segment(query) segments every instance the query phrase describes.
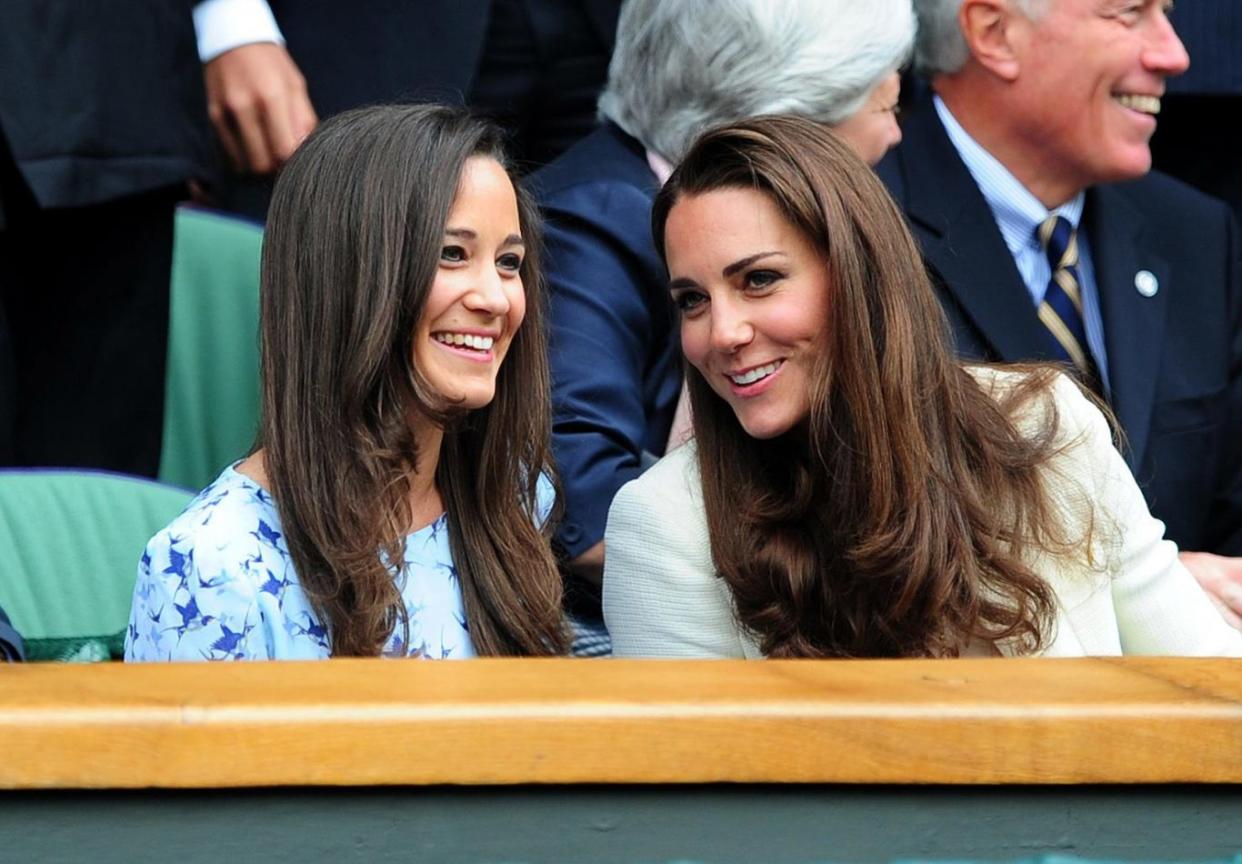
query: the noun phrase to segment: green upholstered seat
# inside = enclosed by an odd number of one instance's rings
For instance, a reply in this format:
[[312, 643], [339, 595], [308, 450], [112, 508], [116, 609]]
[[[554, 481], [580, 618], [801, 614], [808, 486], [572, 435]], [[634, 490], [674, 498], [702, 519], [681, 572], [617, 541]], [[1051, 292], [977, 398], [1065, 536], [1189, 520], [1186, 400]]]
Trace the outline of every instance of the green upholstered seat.
[[208, 485], [225, 465], [245, 455], [255, 439], [259, 407], [258, 352], [259, 277], [262, 231], [256, 224], [220, 213], [193, 207], [182, 207], [176, 215], [171, 290], [171, 302], [163, 435], [159, 480], [195, 490]]
[[52, 469], [0, 471], [0, 603], [25, 639], [29, 659], [105, 659], [118, 654], [127, 622], [138, 562], [148, 539], [186, 507], [194, 493], [146, 479], [111, 473]]

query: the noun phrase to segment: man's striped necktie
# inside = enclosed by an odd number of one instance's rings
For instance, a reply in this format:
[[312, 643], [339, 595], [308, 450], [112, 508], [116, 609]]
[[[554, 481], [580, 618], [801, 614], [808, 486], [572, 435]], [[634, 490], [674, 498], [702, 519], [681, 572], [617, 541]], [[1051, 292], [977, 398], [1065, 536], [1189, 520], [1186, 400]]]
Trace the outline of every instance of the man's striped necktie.
[[1036, 228], [1037, 237], [1047, 255], [1051, 269], [1051, 278], [1043, 301], [1039, 306], [1038, 317], [1051, 334], [1062, 358], [1073, 364], [1082, 380], [1094, 389], [1098, 387], [1098, 374], [1088, 346], [1084, 324], [1081, 284], [1078, 267], [1079, 260], [1076, 232], [1067, 219], [1055, 215], [1049, 217]]

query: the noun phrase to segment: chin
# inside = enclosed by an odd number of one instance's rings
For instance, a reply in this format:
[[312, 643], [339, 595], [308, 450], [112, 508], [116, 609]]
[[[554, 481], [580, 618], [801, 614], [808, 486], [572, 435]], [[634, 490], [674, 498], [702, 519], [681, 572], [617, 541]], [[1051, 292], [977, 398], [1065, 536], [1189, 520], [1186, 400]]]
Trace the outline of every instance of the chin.
[[1096, 183], [1122, 182], [1143, 177], [1151, 171], [1153, 162], [1150, 147], [1146, 144], [1116, 148], [1106, 169], [1097, 173]]
[[768, 418], [754, 418], [746, 421], [739, 417], [739, 422], [743, 429], [748, 436], [757, 440], [769, 440], [779, 437], [787, 432], [792, 428], [793, 424], [788, 422], [774, 421]]
[[476, 410], [484, 407], [488, 405], [494, 400], [495, 394], [494, 389], [489, 389], [485, 392], [477, 391], [469, 391], [464, 395], [460, 404], [464, 408], [468, 410]]

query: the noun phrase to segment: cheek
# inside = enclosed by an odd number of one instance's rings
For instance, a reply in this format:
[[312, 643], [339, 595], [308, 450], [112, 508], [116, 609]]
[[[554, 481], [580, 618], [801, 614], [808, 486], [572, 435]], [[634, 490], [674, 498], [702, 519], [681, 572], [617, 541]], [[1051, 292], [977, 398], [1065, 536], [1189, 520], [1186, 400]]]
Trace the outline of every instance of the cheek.
[[519, 280], [515, 280], [516, 284], [508, 291], [509, 297], [509, 307], [508, 318], [510, 329], [514, 331], [521, 325], [525, 318], [527, 301], [523, 283]]
[[697, 369], [703, 372], [703, 365], [709, 352], [710, 334], [710, 323], [705, 314], [693, 319], [683, 319], [680, 328], [681, 345], [683, 354], [688, 362]]

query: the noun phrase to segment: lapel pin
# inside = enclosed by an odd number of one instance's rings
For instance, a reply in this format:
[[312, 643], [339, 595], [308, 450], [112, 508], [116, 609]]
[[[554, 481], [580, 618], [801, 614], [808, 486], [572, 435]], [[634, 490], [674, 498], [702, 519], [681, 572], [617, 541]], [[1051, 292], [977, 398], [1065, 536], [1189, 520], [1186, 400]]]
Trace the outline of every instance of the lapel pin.
[[1134, 284], [1137, 291], [1144, 297], [1152, 297], [1159, 291], [1159, 283], [1157, 277], [1151, 272], [1147, 270], [1141, 270], [1136, 273], [1134, 280]]

